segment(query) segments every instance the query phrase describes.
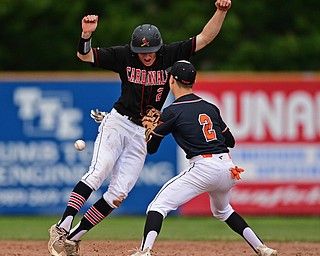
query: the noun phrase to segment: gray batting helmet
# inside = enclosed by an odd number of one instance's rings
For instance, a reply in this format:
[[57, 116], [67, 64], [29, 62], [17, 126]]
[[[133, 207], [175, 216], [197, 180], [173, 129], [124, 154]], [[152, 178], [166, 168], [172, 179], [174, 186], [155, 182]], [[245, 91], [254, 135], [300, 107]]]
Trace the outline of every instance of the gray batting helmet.
[[148, 53], [157, 52], [162, 47], [163, 43], [162, 38], [160, 32], [156, 26], [149, 24], [142, 24], [135, 28], [132, 34], [132, 36], [130, 45], [131, 49], [134, 53]]

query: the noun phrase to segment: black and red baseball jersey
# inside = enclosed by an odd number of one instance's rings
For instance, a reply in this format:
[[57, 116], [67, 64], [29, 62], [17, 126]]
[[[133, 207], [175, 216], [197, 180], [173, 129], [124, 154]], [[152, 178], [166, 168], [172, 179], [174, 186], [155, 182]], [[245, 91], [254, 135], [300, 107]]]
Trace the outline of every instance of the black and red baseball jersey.
[[196, 46], [196, 38], [194, 37], [187, 40], [164, 45], [157, 53], [157, 58], [154, 64], [149, 67], [144, 66], [136, 54], [131, 51], [129, 45], [111, 47], [107, 48], [93, 48], [94, 58], [93, 66], [102, 68], [113, 71], [119, 74], [121, 81], [121, 95], [113, 107], [121, 114], [138, 119], [145, 113], [147, 106], [153, 106], [160, 111], [165, 101], [170, 90], [168, 84], [169, 76], [166, 69], [171, 66], [178, 60], [184, 59], [188, 59], [194, 54]]
[[188, 159], [198, 155], [207, 154], [229, 153], [228, 147], [234, 147], [235, 143], [234, 137], [225, 123], [222, 119], [220, 112], [217, 106], [204, 100], [195, 94], [191, 93], [192, 94], [185, 95], [177, 99], [169, 106], [163, 110], [160, 119], [160, 124], [154, 129], [154, 133], [151, 139], [148, 143], [148, 153], [155, 153], [157, 150], [163, 137], [171, 133], [179, 146], [184, 150]]

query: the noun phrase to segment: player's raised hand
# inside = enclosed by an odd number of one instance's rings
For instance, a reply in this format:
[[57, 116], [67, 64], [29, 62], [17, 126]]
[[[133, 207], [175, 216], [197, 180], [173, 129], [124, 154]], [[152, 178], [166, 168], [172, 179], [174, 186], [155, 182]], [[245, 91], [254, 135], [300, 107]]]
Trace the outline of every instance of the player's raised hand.
[[228, 11], [230, 9], [231, 5], [231, 0], [218, 0], [215, 2], [215, 6], [216, 6], [218, 10], [224, 11]]
[[83, 16], [82, 23], [82, 30], [84, 34], [90, 34], [96, 30], [98, 23], [98, 16], [96, 15], [88, 15], [84, 17]]

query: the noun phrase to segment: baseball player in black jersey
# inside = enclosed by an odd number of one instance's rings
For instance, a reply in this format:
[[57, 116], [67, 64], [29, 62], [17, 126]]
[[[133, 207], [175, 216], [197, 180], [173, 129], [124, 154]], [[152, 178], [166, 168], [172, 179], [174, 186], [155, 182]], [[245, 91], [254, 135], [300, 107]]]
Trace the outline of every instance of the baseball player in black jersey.
[[[145, 139], [145, 129], [142, 125], [141, 119], [150, 105], [156, 109], [161, 110], [169, 92], [168, 75], [167, 68], [173, 65], [177, 60], [188, 59], [196, 52], [208, 45], [217, 35], [221, 28], [227, 12], [231, 5], [231, 0], [217, 0], [215, 3], [216, 11], [199, 34], [183, 41], [164, 44], [160, 32], [156, 26], [149, 24], [143, 24], [136, 27], [133, 31], [130, 44], [105, 48], [101, 47], [91, 48], [92, 35], [98, 24], [98, 15], [87, 15], [82, 20], [82, 32], [78, 47], [77, 55], [79, 59], [90, 64], [94, 67], [98, 67], [118, 73], [121, 81], [121, 94], [111, 111], [103, 118], [98, 130], [98, 134], [95, 142], [91, 164], [88, 171], [74, 187], [64, 212], [57, 224], [53, 224], [49, 230], [50, 236], [48, 244], [48, 249], [52, 256], [71, 255], [75, 256], [79, 255], [79, 241], [82, 236], [106, 217], [115, 209], [119, 207], [135, 184], [143, 167], [147, 151]], [[98, 190], [103, 182], [109, 176], [111, 177], [108, 189], [99, 200], [90, 207], [78, 224], [72, 228], [74, 218], [94, 190]]]
[[148, 207], [143, 239], [140, 249], [131, 256], [150, 256], [153, 245], [160, 231], [163, 220], [171, 210], [175, 210], [184, 203], [203, 193], [208, 193], [212, 214], [220, 220], [226, 222], [229, 227], [243, 237], [257, 254], [263, 256], [277, 255], [277, 251], [265, 246], [241, 216], [235, 212], [230, 204], [231, 189], [240, 177], [239, 172], [244, 170], [233, 165], [228, 147], [234, 147], [235, 143], [234, 137], [221, 117], [218, 107], [204, 100], [193, 93], [192, 89], [196, 76], [196, 70], [190, 62], [182, 60], [175, 63], [170, 70], [169, 86], [176, 99], [171, 105], [164, 109], [160, 117], [158, 126], [155, 127], [151, 133], [151, 138], [148, 142], [147, 147], [148, 153], [152, 154], [156, 152], [163, 138], [171, 133], [179, 146], [183, 149], [190, 164], [189, 167], [163, 185], [163, 186]]

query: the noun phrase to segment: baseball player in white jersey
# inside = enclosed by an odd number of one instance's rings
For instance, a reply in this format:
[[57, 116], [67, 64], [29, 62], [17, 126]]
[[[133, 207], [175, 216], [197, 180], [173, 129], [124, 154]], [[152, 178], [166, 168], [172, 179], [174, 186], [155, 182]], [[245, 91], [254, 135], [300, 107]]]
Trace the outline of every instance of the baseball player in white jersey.
[[143, 124], [146, 128], [148, 141], [147, 150], [151, 154], [156, 152], [163, 138], [171, 133], [179, 146], [183, 149], [190, 164], [188, 168], [164, 184], [147, 209], [147, 215], [141, 248], [131, 256], [150, 256], [153, 245], [160, 231], [163, 220], [171, 210], [175, 210], [184, 203], [203, 193], [208, 193], [212, 214], [220, 220], [226, 222], [229, 227], [243, 237], [257, 254], [261, 256], [277, 256], [277, 251], [265, 246], [241, 216], [235, 212], [230, 204], [231, 190], [240, 176], [242, 169], [234, 165], [230, 156], [228, 147], [234, 147], [235, 143], [234, 137], [227, 126], [221, 118], [219, 109], [213, 104], [209, 103], [193, 93], [192, 89], [196, 76], [196, 71], [193, 65], [187, 61], [178, 61], [171, 68], [169, 82], [170, 88], [176, 100], [164, 110], [160, 117], [158, 126], [154, 125], [149, 117], [143, 118]]

